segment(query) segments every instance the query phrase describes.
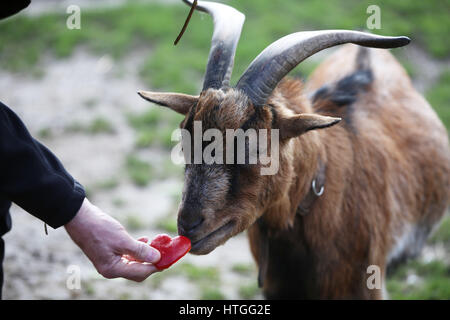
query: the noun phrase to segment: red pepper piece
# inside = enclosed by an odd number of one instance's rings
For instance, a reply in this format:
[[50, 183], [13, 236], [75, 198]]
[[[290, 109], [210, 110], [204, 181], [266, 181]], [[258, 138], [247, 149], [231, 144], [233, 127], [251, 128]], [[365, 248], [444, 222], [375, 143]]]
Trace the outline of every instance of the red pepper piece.
[[159, 251], [161, 255], [161, 258], [159, 262], [154, 265], [160, 270], [166, 269], [176, 262], [186, 254], [188, 253], [191, 248], [191, 242], [188, 238], [183, 236], [179, 236], [172, 238], [166, 234], [160, 234], [151, 241], [150, 245]]

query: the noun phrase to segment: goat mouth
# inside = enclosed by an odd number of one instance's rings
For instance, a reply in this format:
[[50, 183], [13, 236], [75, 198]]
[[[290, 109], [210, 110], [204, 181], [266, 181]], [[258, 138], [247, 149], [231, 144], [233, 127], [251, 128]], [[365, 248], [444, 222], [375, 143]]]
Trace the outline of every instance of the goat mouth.
[[217, 246], [223, 243], [230, 237], [231, 231], [234, 226], [234, 221], [231, 220], [225, 224], [210, 233], [204, 237], [192, 243], [191, 249], [190, 253], [195, 254], [203, 255], [208, 253], [215, 249]]

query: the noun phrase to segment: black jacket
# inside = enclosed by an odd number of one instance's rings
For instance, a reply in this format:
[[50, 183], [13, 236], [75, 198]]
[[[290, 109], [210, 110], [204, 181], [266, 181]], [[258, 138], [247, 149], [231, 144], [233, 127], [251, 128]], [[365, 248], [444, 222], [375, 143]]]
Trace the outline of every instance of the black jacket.
[[23, 123], [13, 111], [0, 102], [0, 239], [11, 227], [11, 219], [8, 211], [12, 201], [31, 214], [54, 228], [57, 228], [69, 222], [77, 213], [85, 197], [84, 189], [64, 168], [58, 159], [44, 146], [31, 136]]
[[13, 15], [27, 7], [30, 4], [31, 0], [2, 0], [0, 3], [0, 19], [6, 18]]

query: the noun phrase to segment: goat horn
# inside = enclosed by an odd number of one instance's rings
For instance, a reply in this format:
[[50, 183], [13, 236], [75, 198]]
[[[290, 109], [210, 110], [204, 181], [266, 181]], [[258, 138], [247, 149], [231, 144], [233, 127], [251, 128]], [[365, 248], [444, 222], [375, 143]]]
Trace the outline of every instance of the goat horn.
[[406, 45], [411, 41], [408, 37], [390, 37], [380, 36], [362, 32], [342, 30], [326, 30], [322, 31], [313, 31], [293, 33], [278, 40], [271, 44], [257, 56], [240, 78], [236, 87], [246, 93], [255, 106], [263, 106], [281, 79], [301, 62], [310, 56], [324, 49], [341, 44], [348, 43], [352, 43], [368, 47], [383, 48], [394, 48]]
[[[231, 76], [237, 44], [239, 40], [243, 24], [245, 19], [245, 15], [233, 8], [223, 4], [211, 2], [198, 1], [197, 10], [208, 13], [213, 17], [214, 23], [214, 30], [211, 45], [203, 87], [203, 91], [210, 88], [219, 89], [223, 87], [228, 87]], [[194, 1], [188, 0], [182, 0], [192, 7]]]

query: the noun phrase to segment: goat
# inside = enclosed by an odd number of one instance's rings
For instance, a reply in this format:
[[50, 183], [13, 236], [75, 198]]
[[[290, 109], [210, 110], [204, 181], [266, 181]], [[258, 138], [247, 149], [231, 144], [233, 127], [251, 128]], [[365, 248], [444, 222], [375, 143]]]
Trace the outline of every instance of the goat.
[[[192, 133], [194, 121], [201, 121], [203, 130], [214, 128], [223, 132], [227, 129], [279, 130], [279, 171], [273, 175], [260, 175], [261, 163], [253, 164], [186, 164], [184, 188], [178, 214], [178, 232], [192, 240], [192, 254], [207, 254], [236, 234], [247, 229], [251, 251], [259, 267], [258, 281], [266, 298], [375, 299], [385, 298], [384, 283], [387, 267], [419, 252], [431, 230], [439, 221], [448, 206], [450, 197], [450, 149], [446, 130], [431, 107], [413, 87], [405, 71], [387, 50], [365, 48], [396, 48], [410, 43], [408, 37], [385, 37], [357, 31], [334, 30], [293, 33], [271, 44], [253, 61], [233, 88], [229, 83], [237, 44], [245, 16], [231, 7], [218, 3], [199, 1], [196, 9], [212, 14], [214, 21], [214, 32], [202, 91], [199, 96], [172, 93], [138, 92], [144, 99], [186, 115], [180, 127]], [[299, 80], [285, 78], [286, 74], [306, 58], [323, 49], [350, 42], [319, 66], [305, 85]], [[368, 288], [368, 266], [379, 266], [383, 287]]]

